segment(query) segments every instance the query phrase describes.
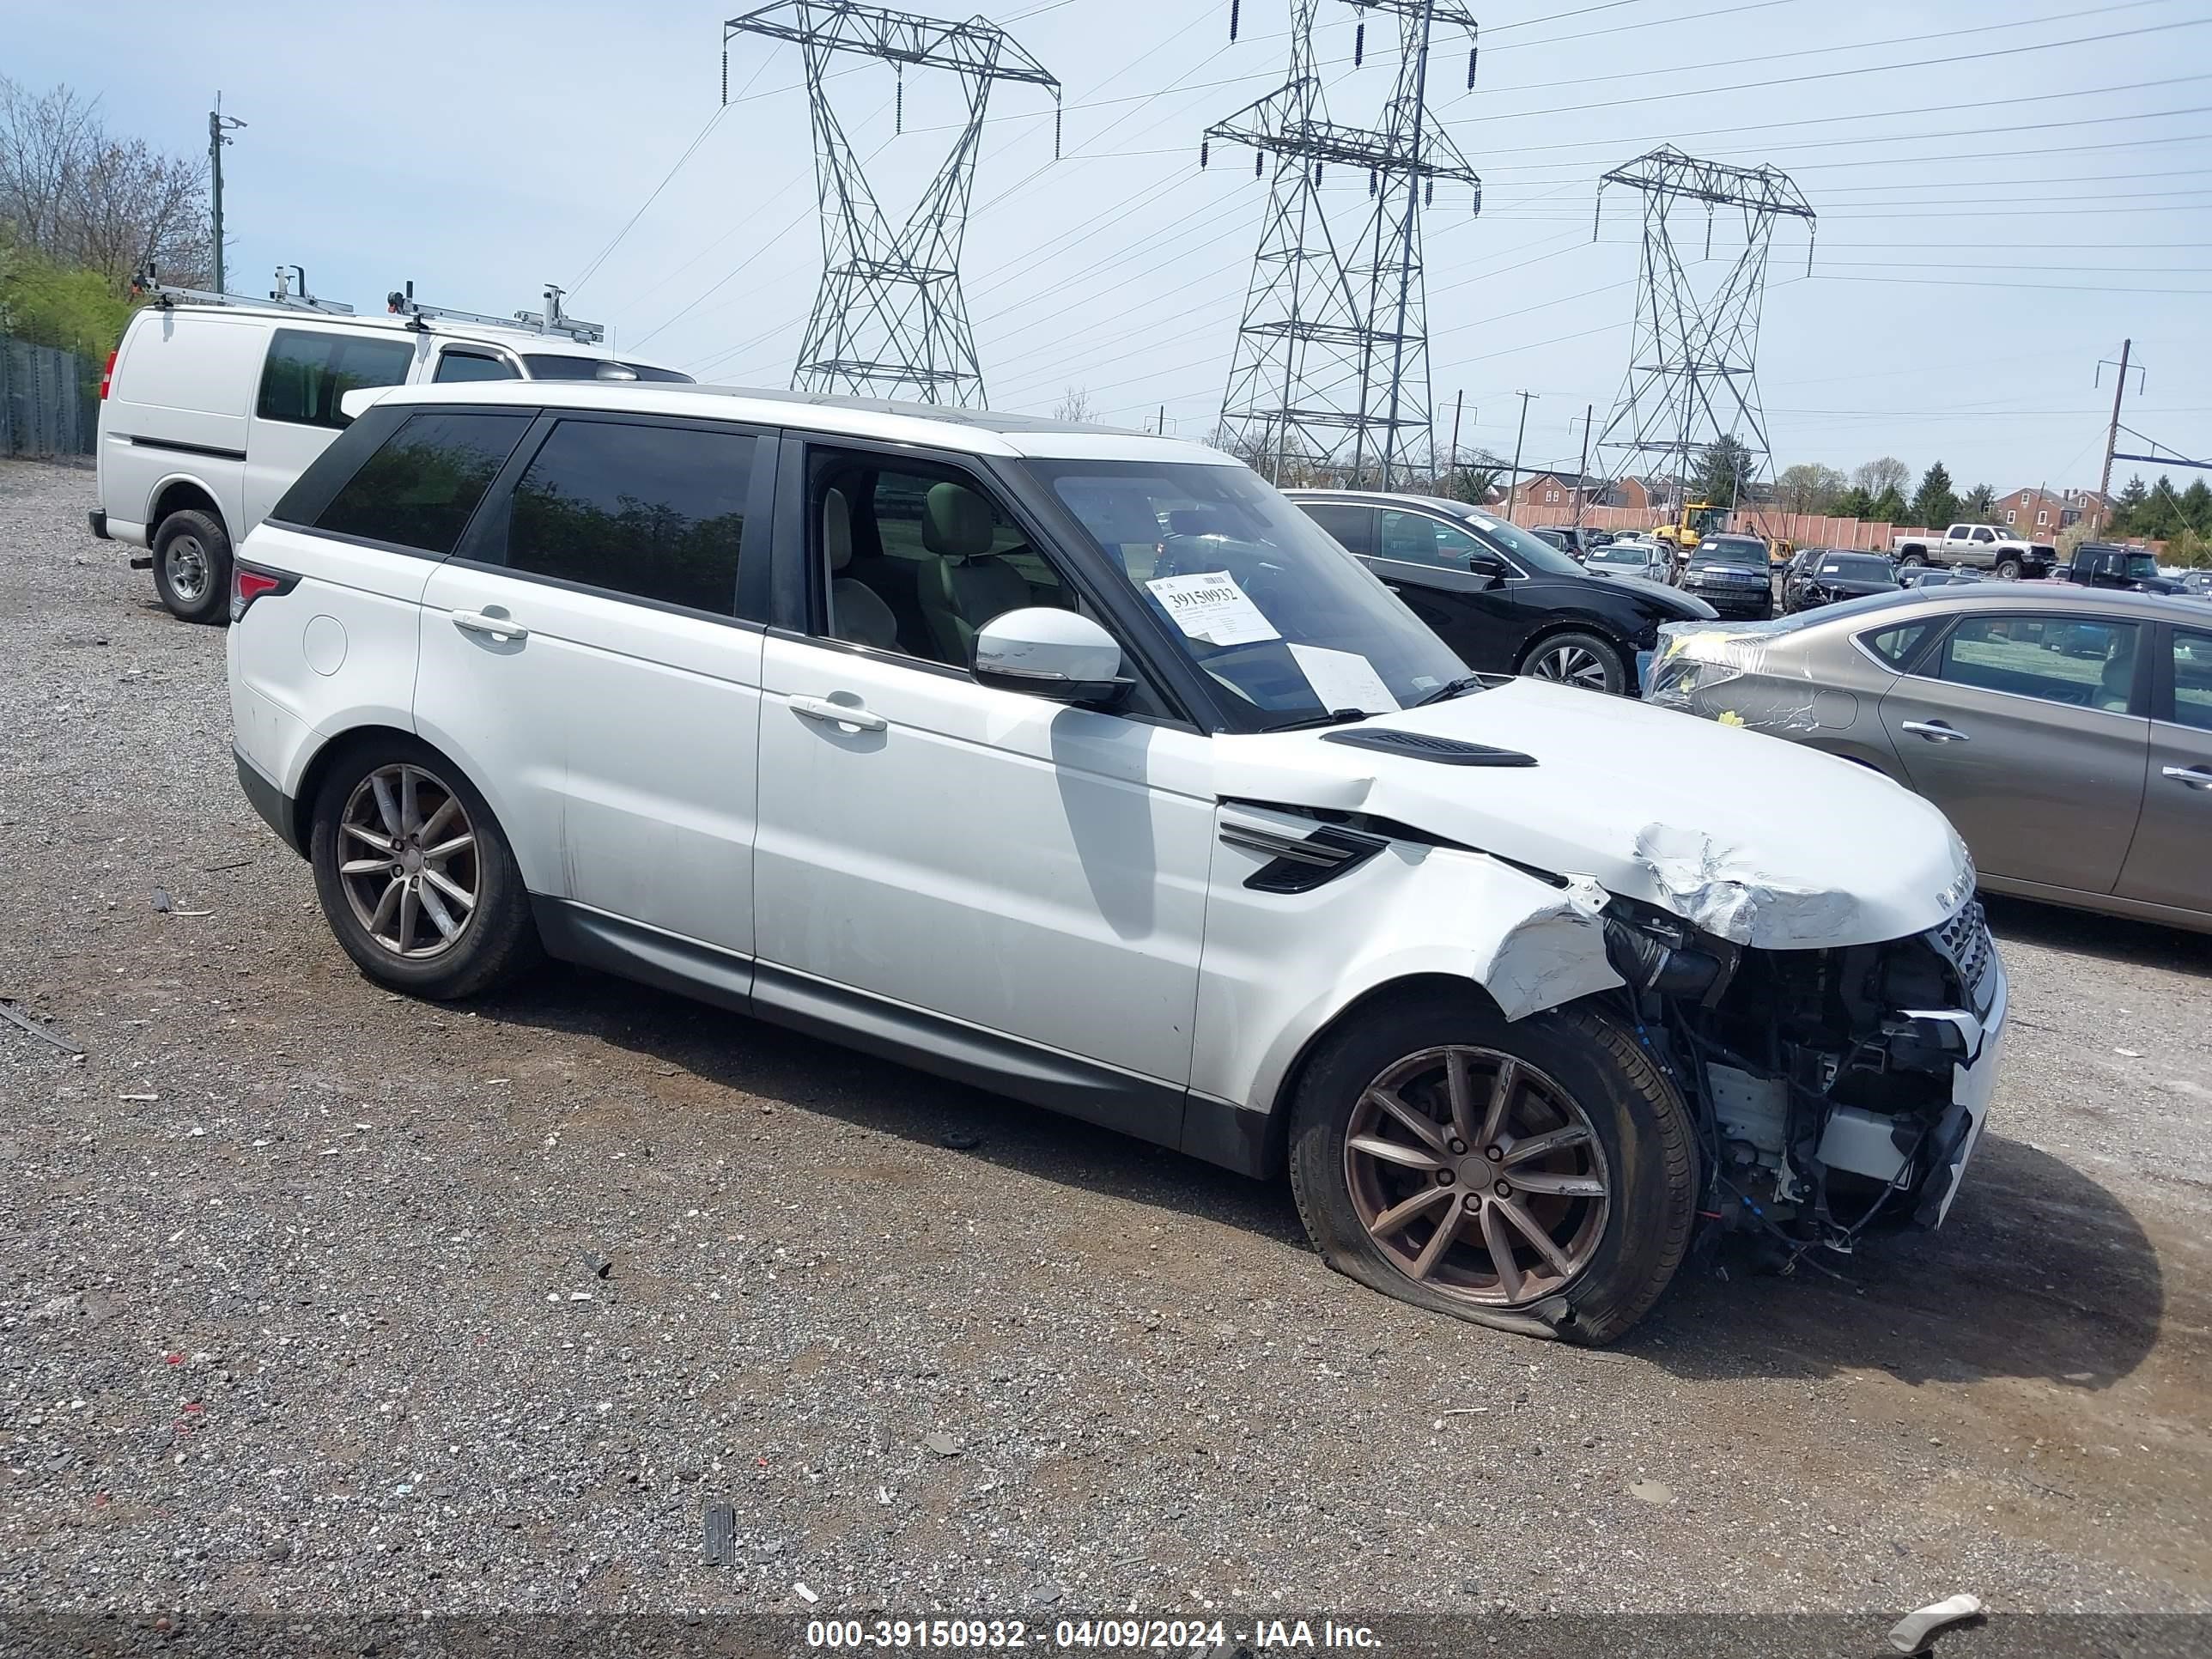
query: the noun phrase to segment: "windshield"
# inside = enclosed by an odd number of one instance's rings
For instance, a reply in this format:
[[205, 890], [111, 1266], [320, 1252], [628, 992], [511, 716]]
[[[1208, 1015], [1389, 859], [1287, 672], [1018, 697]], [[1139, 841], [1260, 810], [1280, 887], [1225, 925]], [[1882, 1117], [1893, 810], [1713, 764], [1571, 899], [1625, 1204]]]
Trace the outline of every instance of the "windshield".
[[1108, 560], [1163, 621], [1192, 660], [1231, 695], [1224, 700], [1249, 729], [1267, 730], [1327, 720], [1340, 712], [1384, 713], [1411, 705], [1468, 672], [1458, 658], [1354, 557], [1248, 468], [1237, 465], [1032, 460], [1027, 469], [1048, 485]]
[[1723, 537], [1709, 538], [1701, 543], [1692, 556], [1694, 560], [1702, 562], [1765, 565], [1769, 558], [1763, 543], [1748, 538]]
[[533, 379], [543, 380], [629, 380], [692, 384], [692, 377], [678, 372], [644, 364], [562, 354], [526, 354], [524, 359]]
[[1596, 549], [1590, 554], [1588, 562], [1590, 565], [1617, 565], [1626, 567], [1641, 568], [1650, 562], [1646, 550], [1635, 546], [1614, 544]]
[[1822, 559], [1819, 567], [1820, 574], [1863, 581], [1887, 581], [1893, 580], [1893, 568], [1887, 559], [1874, 556], [1831, 556]]
[[1570, 556], [1522, 528], [1480, 511], [1454, 507], [1455, 519], [1530, 573], [1579, 577], [1583, 568]]

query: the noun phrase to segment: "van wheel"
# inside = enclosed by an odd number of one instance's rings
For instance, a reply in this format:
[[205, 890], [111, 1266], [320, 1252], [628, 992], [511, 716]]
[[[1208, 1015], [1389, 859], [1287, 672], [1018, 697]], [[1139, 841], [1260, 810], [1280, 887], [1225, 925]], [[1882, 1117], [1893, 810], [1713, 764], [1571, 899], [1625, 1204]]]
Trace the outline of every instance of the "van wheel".
[[468, 997], [510, 979], [538, 959], [541, 948], [518, 866], [486, 802], [465, 776], [428, 746], [396, 734], [362, 743], [336, 759], [325, 770], [313, 807], [310, 852], [320, 905], [338, 942], [368, 976], [396, 989], [440, 1000]]
[[201, 623], [227, 618], [233, 561], [229, 539], [219, 520], [198, 508], [172, 512], [160, 524], [151, 542], [156, 590], [164, 605], [176, 617], [186, 622]]
[[1550, 635], [1538, 641], [1523, 656], [1516, 670], [1520, 674], [1617, 695], [1625, 690], [1628, 674], [1621, 658], [1609, 642], [1590, 633], [1570, 632]]
[[1593, 1345], [1621, 1336], [1655, 1304], [1683, 1259], [1694, 1221], [1697, 1164], [1688, 1111], [1644, 1052], [1615, 1024], [1581, 1007], [1554, 1010], [1509, 1023], [1474, 993], [1378, 1006], [1330, 1036], [1308, 1065], [1291, 1105], [1290, 1176], [1303, 1220], [1326, 1261], [1349, 1277], [1417, 1306], [1483, 1323]]

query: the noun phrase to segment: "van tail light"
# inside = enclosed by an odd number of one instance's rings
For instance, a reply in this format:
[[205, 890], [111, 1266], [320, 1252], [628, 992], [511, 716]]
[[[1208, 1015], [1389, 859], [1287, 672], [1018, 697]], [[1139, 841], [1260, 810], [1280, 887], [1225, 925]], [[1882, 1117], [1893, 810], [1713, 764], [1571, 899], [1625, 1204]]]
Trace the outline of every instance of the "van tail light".
[[99, 399], [104, 402], [109, 398], [115, 365], [119, 353], [119, 349], [112, 350], [108, 356], [102, 371], [99, 389]]
[[296, 586], [300, 578], [294, 574], [270, 570], [234, 561], [230, 617], [233, 624], [240, 622], [254, 602], [263, 597], [289, 593]]

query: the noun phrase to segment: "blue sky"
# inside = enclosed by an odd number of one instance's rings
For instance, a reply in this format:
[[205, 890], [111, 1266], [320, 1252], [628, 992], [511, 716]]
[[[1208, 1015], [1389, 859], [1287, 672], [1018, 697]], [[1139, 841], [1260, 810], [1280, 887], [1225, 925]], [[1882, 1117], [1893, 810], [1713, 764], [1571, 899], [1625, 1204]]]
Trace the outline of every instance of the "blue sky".
[[[1486, 182], [1479, 218], [1438, 198], [1427, 241], [1437, 405], [1465, 394], [1464, 441], [1510, 451], [1518, 389], [1530, 389], [1529, 458], [1573, 464], [1583, 405], [1605, 414], [1626, 369], [1637, 263], [1632, 203], [1609, 203], [1601, 240], [1590, 240], [1597, 175], [1662, 142], [1719, 160], [1785, 167], [1821, 216], [1812, 277], [1795, 229], [1779, 234], [1765, 307], [1759, 370], [1776, 466], [1811, 459], [1846, 468], [1883, 452], [1998, 487], [2094, 484], [2110, 401], [2095, 370], [2130, 336], [2149, 373], [2125, 420], [2183, 453], [2212, 453], [2212, 17], [2201, 0], [1968, 0], [1838, 6], [1815, 0], [1513, 0], [1484, 9], [1481, 76], [1472, 94], [1449, 76], [1435, 105]], [[733, 383], [784, 384], [819, 272], [810, 134], [796, 48], [744, 40], [729, 67], [733, 103], [719, 115], [722, 4], [470, 1], [330, 9], [206, 0], [186, 10], [0, 2], [0, 73], [100, 95], [112, 125], [179, 149], [202, 147], [211, 94], [249, 124], [227, 156], [234, 287], [260, 289], [278, 261], [304, 264], [318, 290], [367, 307], [409, 277], [424, 299], [495, 313], [534, 304], [545, 281], [574, 284], [695, 139], [692, 155], [569, 301], [635, 354]], [[1197, 167], [1200, 131], [1281, 81], [1288, 0], [1243, 0], [1241, 40], [1228, 41], [1229, 0], [1000, 0], [987, 9], [1065, 82], [1064, 159], [1053, 163], [1051, 101], [1029, 87], [1000, 86], [981, 155], [963, 271], [994, 405], [1041, 410], [1083, 386], [1102, 418], [1203, 435], [1217, 414], [1265, 198], [1241, 156]], [[908, 76], [904, 136], [892, 138], [890, 70], [871, 64], [836, 82], [840, 111], [887, 204], [900, 214], [950, 134], [951, 84]], [[1382, 94], [1376, 71], [1351, 72], [1352, 9], [1322, 0], [1334, 114], [1370, 119]], [[1364, 180], [1345, 178], [1345, 208], [1364, 205]]]

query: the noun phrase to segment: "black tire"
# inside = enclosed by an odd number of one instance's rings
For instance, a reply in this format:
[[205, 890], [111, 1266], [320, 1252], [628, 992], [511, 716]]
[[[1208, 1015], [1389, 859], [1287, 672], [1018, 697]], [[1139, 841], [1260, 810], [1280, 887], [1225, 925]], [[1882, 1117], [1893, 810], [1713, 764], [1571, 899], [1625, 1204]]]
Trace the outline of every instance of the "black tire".
[[2019, 580], [2022, 574], [2021, 562], [2016, 558], [2007, 557], [1996, 564], [1992, 574], [1996, 580], [2008, 581]]
[[197, 508], [172, 512], [158, 525], [150, 543], [156, 592], [166, 607], [180, 620], [193, 623], [224, 622], [228, 617], [233, 551], [227, 532], [216, 517]]
[[1899, 563], [1901, 568], [1911, 568], [1925, 566], [1928, 562], [1925, 554], [1917, 550], [1909, 550], [1899, 556]]
[[[1289, 1164], [1293, 1192], [1309, 1235], [1329, 1266], [1370, 1287], [1427, 1310], [1528, 1334], [1598, 1346], [1624, 1334], [1658, 1301], [1684, 1258], [1695, 1220], [1697, 1165], [1692, 1121], [1680, 1097], [1631, 1035], [1588, 1007], [1569, 1006], [1508, 1023], [1472, 988], [1464, 996], [1437, 994], [1371, 1007], [1328, 1036], [1304, 1067], [1291, 1106]], [[1575, 1275], [1539, 1299], [1516, 1306], [1486, 1304], [1415, 1276], [1379, 1245], [1359, 1218], [1345, 1147], [1352, 1115], [1371, 1085], [1407, 1057], [1449, 1044], [1492, 1050], [1534, 1067], [1571, 1097], [1602, 1146], [1610, 1188], [1603, 1227]]]
[[[1547, 635], [1525, 649], [1515, 668], [1517, 674], [1543, 678], [1613, 695], [1622, 695], [1631, 681], [1632, 671], [1614, 643], [1589, 632], [1571, 631]], [[1562, 672], [1543, 672], [1543, 665], [1562, 662], [1590, 664], [1589, 672], [1599, 678], [1594, 679], [1566, 678]]]
[[[470, 997], [510, 981], [538, 963], [544, 955], [522, 878], [503, 832], [476, 787], [442, 755], [416, 739], [392, 733], [368, 738], [349, 747], [325, 768], [313, 804], [309, 848], [319, 898], [328, 924], [341, 945], [368, 977], [395, 990], [441, 1001]], [[374, 773], [398, 765], [414, 769], [456, 799], [475, 842], [471, 852], [475, 902], [457, 933], [432, 956], [407, 956], [372, 933], [369, 924], [358, 915], [340, 869], [342, 842], [352, 842], [341, 826], [349, 804]]]

